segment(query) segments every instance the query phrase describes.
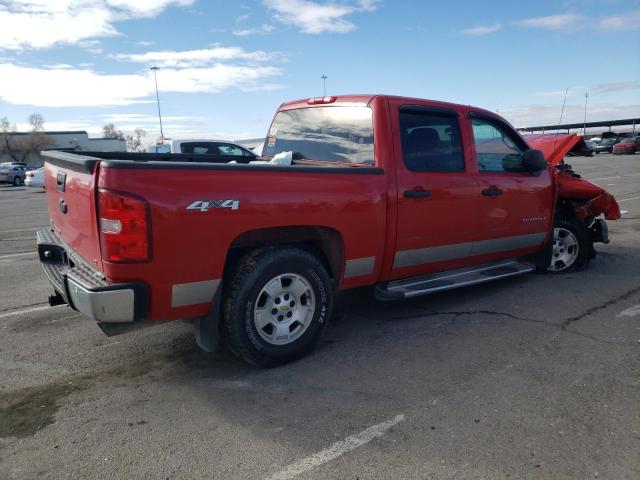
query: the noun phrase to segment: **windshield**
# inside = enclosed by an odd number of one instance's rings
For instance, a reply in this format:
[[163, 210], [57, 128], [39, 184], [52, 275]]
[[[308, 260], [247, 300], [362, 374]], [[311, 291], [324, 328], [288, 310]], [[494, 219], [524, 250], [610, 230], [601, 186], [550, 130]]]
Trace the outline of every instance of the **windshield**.
[[374, 164], [372, 113], [371, 108], [364, 106], [328, 106], [324, 107], [306, 108], [277, 112], [264, 145], [263, 156], [272, 156], [282, 152], [290, 151], [294, 153], [294, 159], [305, 159], [355, 164]]
[[627, 138], [623, 139], [620, 143], [634, 143], [635, 141], [635, 139], [633, 138]]

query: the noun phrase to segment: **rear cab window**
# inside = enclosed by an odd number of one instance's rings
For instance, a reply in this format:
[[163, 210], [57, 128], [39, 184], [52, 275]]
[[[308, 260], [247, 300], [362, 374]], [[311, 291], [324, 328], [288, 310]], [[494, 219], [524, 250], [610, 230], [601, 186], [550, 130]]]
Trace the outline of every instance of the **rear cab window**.
[[271, 157], [279, 153], [292, 151], [294, 161], [307, 160], [345, 164], [374, 166], [373, 114], [370, 106], [349, 106], [333, 105], [303, 108], [279, 111], [274, 118], [263, 148], [263, 156]]

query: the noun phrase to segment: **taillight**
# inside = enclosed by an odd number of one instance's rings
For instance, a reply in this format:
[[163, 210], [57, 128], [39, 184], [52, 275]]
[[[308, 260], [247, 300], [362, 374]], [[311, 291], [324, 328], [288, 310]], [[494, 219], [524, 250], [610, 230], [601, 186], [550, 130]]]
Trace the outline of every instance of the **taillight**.
[[98, 212], [100, 239], [103, 261], [119, 263], [144, 262], [151, 260], [150, 217], [147, 202], [139, 197], [126, 193], [104, 189], [99, 189], [98, 196]]

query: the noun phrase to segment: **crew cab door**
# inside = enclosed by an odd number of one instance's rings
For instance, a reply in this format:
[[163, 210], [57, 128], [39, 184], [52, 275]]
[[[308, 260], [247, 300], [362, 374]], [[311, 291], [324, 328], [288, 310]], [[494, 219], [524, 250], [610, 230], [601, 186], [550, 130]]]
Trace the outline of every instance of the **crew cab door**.
[[518, 256], [538, 250], [545, 240], [552, 227], [552, 214], [554, 197], [549, 169], [533, 173], [526, 170], [523, 165], [523, 153], [528, 147], [519, 135], [506, 123], [497, 118], [482, 114], [471, 113], [469, 117], [474, 143], [472, 147], [477, 164], [480, 193], [477, 205], [480, 223], [479, 236], [473, 247], [472, 255], [491, 255], [491, 260]]
[[478, 187], [468, 168], [463, 149], [459, 115], [457, 110], [427, 106], [404, 106], [391, 104], [396, 148], [397, 203], [398, 209], [396, 247], [390, 278], [405, 278], [454, 268], [468, 264], [474, 236], [478, 229]]

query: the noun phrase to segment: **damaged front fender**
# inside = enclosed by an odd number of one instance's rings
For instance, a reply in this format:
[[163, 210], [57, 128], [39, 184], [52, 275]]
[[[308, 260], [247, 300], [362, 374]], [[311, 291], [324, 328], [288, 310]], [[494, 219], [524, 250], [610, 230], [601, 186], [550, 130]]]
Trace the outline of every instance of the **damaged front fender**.
[[536, 135], [527, 135], [523, 137], [531, 147], [542, 151], [548, 163], [554, 167], [557, 198], [570, 202], [578, 219], [592, 218], [604, 213], [606, 220], [616, 220], [620, 218], [621, 214], [618, 204], [613, 196], [600, 187], [582, 178], [571, 171], [570, 167], [564, 164], [564, 156], [581, 145], [584, 141], [580, 135], [572, 134], [540, 134]]
[[556, 170], [556, 181], [558, 198], [571, 202], [577, 218], [582, 220], [591, 217], [595, 217], [603, 213], [607, 220], [618, 220], [621, 216], [619, 206], [614, 197], [602, 188], [584, 179], [565, 171]]

